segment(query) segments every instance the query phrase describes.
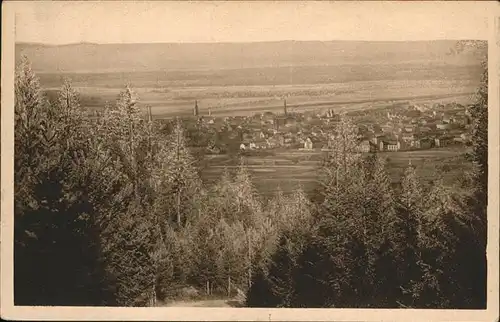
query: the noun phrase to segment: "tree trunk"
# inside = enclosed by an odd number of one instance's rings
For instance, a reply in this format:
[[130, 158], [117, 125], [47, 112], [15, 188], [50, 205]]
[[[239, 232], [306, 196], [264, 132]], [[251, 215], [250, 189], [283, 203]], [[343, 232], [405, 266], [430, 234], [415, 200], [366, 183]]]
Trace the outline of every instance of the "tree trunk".
[[181, 225], [181, 217], [180, 210], [181, 202], [180, 193], [178, 190], [177, 195], [177, 222], [180, 227]]
[[[177, 197], [176, 209], [177, 211], [177, 222], [180, 228], [181, 224], [180, 205], [181, 204], [180, 193], [180, 183], [178, 183], [179, 187], [178, 186]], [[180, 127], [178, 122], [177, 127], [177, 142], [176, 149], [177, 165], [179, 168], [180, 154]], [[179, 175], [181, 169], [177, 169], [177, 175]]]
[[252, 275], [252, 264], [251, 249], [250, 236], [248, 233], [248, 259], [249, 263], [248, 270], [248, 285], [249, 289], [251, 287]]

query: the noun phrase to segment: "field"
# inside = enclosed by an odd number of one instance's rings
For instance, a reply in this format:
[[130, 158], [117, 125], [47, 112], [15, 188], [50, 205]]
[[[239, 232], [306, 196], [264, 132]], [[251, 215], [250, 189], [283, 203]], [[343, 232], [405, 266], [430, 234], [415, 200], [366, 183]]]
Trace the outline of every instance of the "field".
[[[317, 151], [282, 150], [264, 155], [247, 155], [245, 158], [247, 166], [252, 176], [254, 183], [259, 191], [268, 197], [279, 189], [287, 193], [300, 186], [307, 192], [311, 192], [316, 186], [318, 176], [317, 171], [325, 152]], [[437, 174], [441, 174], [446, 185], [458, 187], [466, 171], [470, 170], [471, 164], [465, 160], [466, 149], [457, 147], [427, 150], [391, 152], [379, 153], [387, 159], [387, 167], [393, 183], [397, 184], [409, 162], [416, 167], [418, 175], [425, 184], [437, 178]], [[225, 155], [216, 155], [207, 158], [202, 170], [202, 176], [205, 181], [210, 183], [218, 180], [224, 170], [234, 171], [238, 164], [238, 158]]]
[[[321, 110], [327, 108], [363, 109], [390, 106], [396, 104], [447, 102], [469, 103], [471, 95], [477, 86], [478, 80], [473, 77], [467, 78], [465, 74], [455, 78], [436, 78], [424, 79], [424, 71], [420, 71], [422, 79], [409, 79], [403, 80], [385, 79], [360, 75], [357, 80], [343, 82], [342, 77], [331, 77], [335, 82], [329, 82], [306, 84], [297, 83], [268, 85], [263, 84], [249, 85], [220, 85], [200, 86], [194, 83], [178, 86], [159, 85], [151, 88], [147, 80], [140, 80], [128, 78], [118, 82], [119, 74], [108, 74], [108, 86], [89, 80], [73, 81], [74, 77], [78, 78], [82, 75], [67, 75], [81, 95], [82, 105], [93, 110], [101, 110], [107, 102], [114, 102], [120, 90], [124, 88], [125, 84], [130, 83], [139, 96], [141, 106], [151, 106], [154, 118], [163, 118], [191, 114], [196, 100], [201, 114], [206, 116], [210, 110], [213, 116], [246, 115], [267, 111], [282, 111], [284, 98], [290, 111], [302, 112], [308, 110]], [[55, 95], [63, 79], [56, 82], [55, 78], [62, 76], [41, 74], [41, 83], [50, 95]]]

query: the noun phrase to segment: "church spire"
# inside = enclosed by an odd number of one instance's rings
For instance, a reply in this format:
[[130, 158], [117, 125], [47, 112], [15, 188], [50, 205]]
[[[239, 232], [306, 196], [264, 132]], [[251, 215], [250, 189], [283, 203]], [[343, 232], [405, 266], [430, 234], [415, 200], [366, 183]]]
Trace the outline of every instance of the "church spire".
[[194, 109], [194, 116], [198, 116], [199, 114], [198, 106], [197, 101], [196, 99]]

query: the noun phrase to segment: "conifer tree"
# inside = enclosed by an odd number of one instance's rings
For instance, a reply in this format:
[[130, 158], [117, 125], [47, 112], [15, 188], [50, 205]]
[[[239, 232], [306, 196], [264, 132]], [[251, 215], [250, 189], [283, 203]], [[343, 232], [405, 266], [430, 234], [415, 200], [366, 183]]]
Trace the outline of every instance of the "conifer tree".
[[246, 227], [251, 227], [257, 224], [262, 216], [262, 206], [255, 188], [251, 180], [251, 178], [247, 168], [242, 160], [234, 178], [233, 188], [235, 201], [240, 220], [244, 223]]
[[[95, 228], [95, 218], [86, 192], [80, 184], [85, 174], [78, 162], [84, 160], [88, 150], [86, 139], [88, 133], [78, 112], [78, 100], [72, 95], [71, 106], [59, 104], [53, 105], [44, 100], [37, 78], [31, 69], [28, 59], [24, 57], [16, 73], [15, 136], [15, 236], [14, 260], [15, 278], [15, 302], [19, 305], [101, 305], [106, 300], [104, 274], [99, 257], [99, 238]], [[60, 93], [60, 101], [68, 93], [75, 95], [65, 84]]]
[[467, 200], [465, 211], [468, 215], [465, 221], [467, 225], [459, 230], [459, 240], [456, 261], [462, 263], [459, 279], [463, 289], [466, 289], [469, 295], [463, 297], [469, 299], [463, 306], [470, 308], [485, 308], [487, 296], [487, 266], [486, 251], [488, 223], [487, 219], [488, 191], [488, 75], [487, 62], [486, 59], [483, 63], [483, 71], [480, 85], [476, 93], [475, 102], [470, 111], [472, 122], [472, 151], [470, 155], [474, 166], [472, 172], [471, 195]]
[[400, 264], [399, 270], [402, 274], [398, 278], [398, 282], [403, 292], [403, 298], [399, 301], [408, 306], [412, 306], [417, 302], [420, 295], [419, 284], [415, 282], [421, 279], [421, 271], [416, 263], [420, 261], [418, 248], [419, 236], [421, 231], [422, 219], [424, 208], [423, 201], [425, 197], [414, 166], [409, 165], [405, 170], [401, 183], [401, 189], [396, 207], [399, 219], [397, 228], [400, 232], [399, 238], [396, 242], [397, 247], [396, 250], [400, 255], [398, 261]]
[[[396, 215], [394, 195], [391, 186], [390, 179], [385, 169], [386, 160], [376, 154], [371, 154], [365, 160], [365, 180], [364, 197], [359, 206], [364, 210], [359, 226], [360, 238], [363, 242], [366, 254], [366, 263], [360, 279], [363, 283], [362, 287], [365, 289], [366, 296], [370, 298], [371, 305], [386, 306], [390, 304], [390, 298], [394, 296], [397, 286], [394, 279], [396, 273], [394, 243], [398, 241], [398, 219]], [[375, 304], [375, 298], [378, 303]]]
[[485, 232], [486, 222], [487, 197], [488, 189], [488, 71], [486, 63], [483, 63], [483, 71], [480, 85], [475, 95], [476, 99], [470, 110], [472, 121], [472, 153], [470, 154], [474, 165], [473, 176], [474, 174], [474, 198], [477, 200], [475, 212]]
[[194, 166], [195, 161], [190, 152], [186, 144], [183, 130], [179, 121], [172, 132], [166, 140], [167, 144], [160, 152], [158, 157], [161, 163], [159, 175], [164, 179], [161, 186], [161, 197], [164, 205], [160, 208], [170, 217], [168, 220], [176, 223], [179, 227], [185, 224], [195, 207], [194, 202], [201, 189], [201, 182]]
[[128, 86], [120, 95], [116, 105], [105, 112], [102, 126], [107, 142], [103, 142], [104, 149], [108, 149], [111, 157], [111, 163], [107, 164], [104, 173], [109, 172], [113, 179], [117, 192], [108, 202], [108, 206], [101, 212], [100, 225], [102, 238], [102, 247], [108, 273], [115, 282], [114, 294], [118, 305], [129, 306], [147, 306], [155, 296], [158, 266], [163, 257], [164, 247], [158, 222], [153, 211], [154, 191], [152, 176], [152, 166], [151, 139], [144, 121], [141, 117], [135, 94]]

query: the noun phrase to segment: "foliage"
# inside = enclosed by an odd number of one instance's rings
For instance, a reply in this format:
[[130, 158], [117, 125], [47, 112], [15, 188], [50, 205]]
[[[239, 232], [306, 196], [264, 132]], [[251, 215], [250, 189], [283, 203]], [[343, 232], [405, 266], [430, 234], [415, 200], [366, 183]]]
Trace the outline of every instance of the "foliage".
[[99, 305], [107, 301], [108, 297], [104, 271], [100, 257], [99, 239], [89, 194], [82, 187], [82, 183], [95, 179], [80, 166], [84, 154], [88, 146], [87, 138], [89, 133], [86, 123], [81, 117], [76, 93], [67, 82], [61, 89], [58, 104], [49, 104], [40, 93], [38, 80], [32, 71], [28, 61], [25, 57], [17, 70], [15, 89], [16, 96], [15, 109], [15, 191], [14, 236], [15, 304], [23, 305]]

